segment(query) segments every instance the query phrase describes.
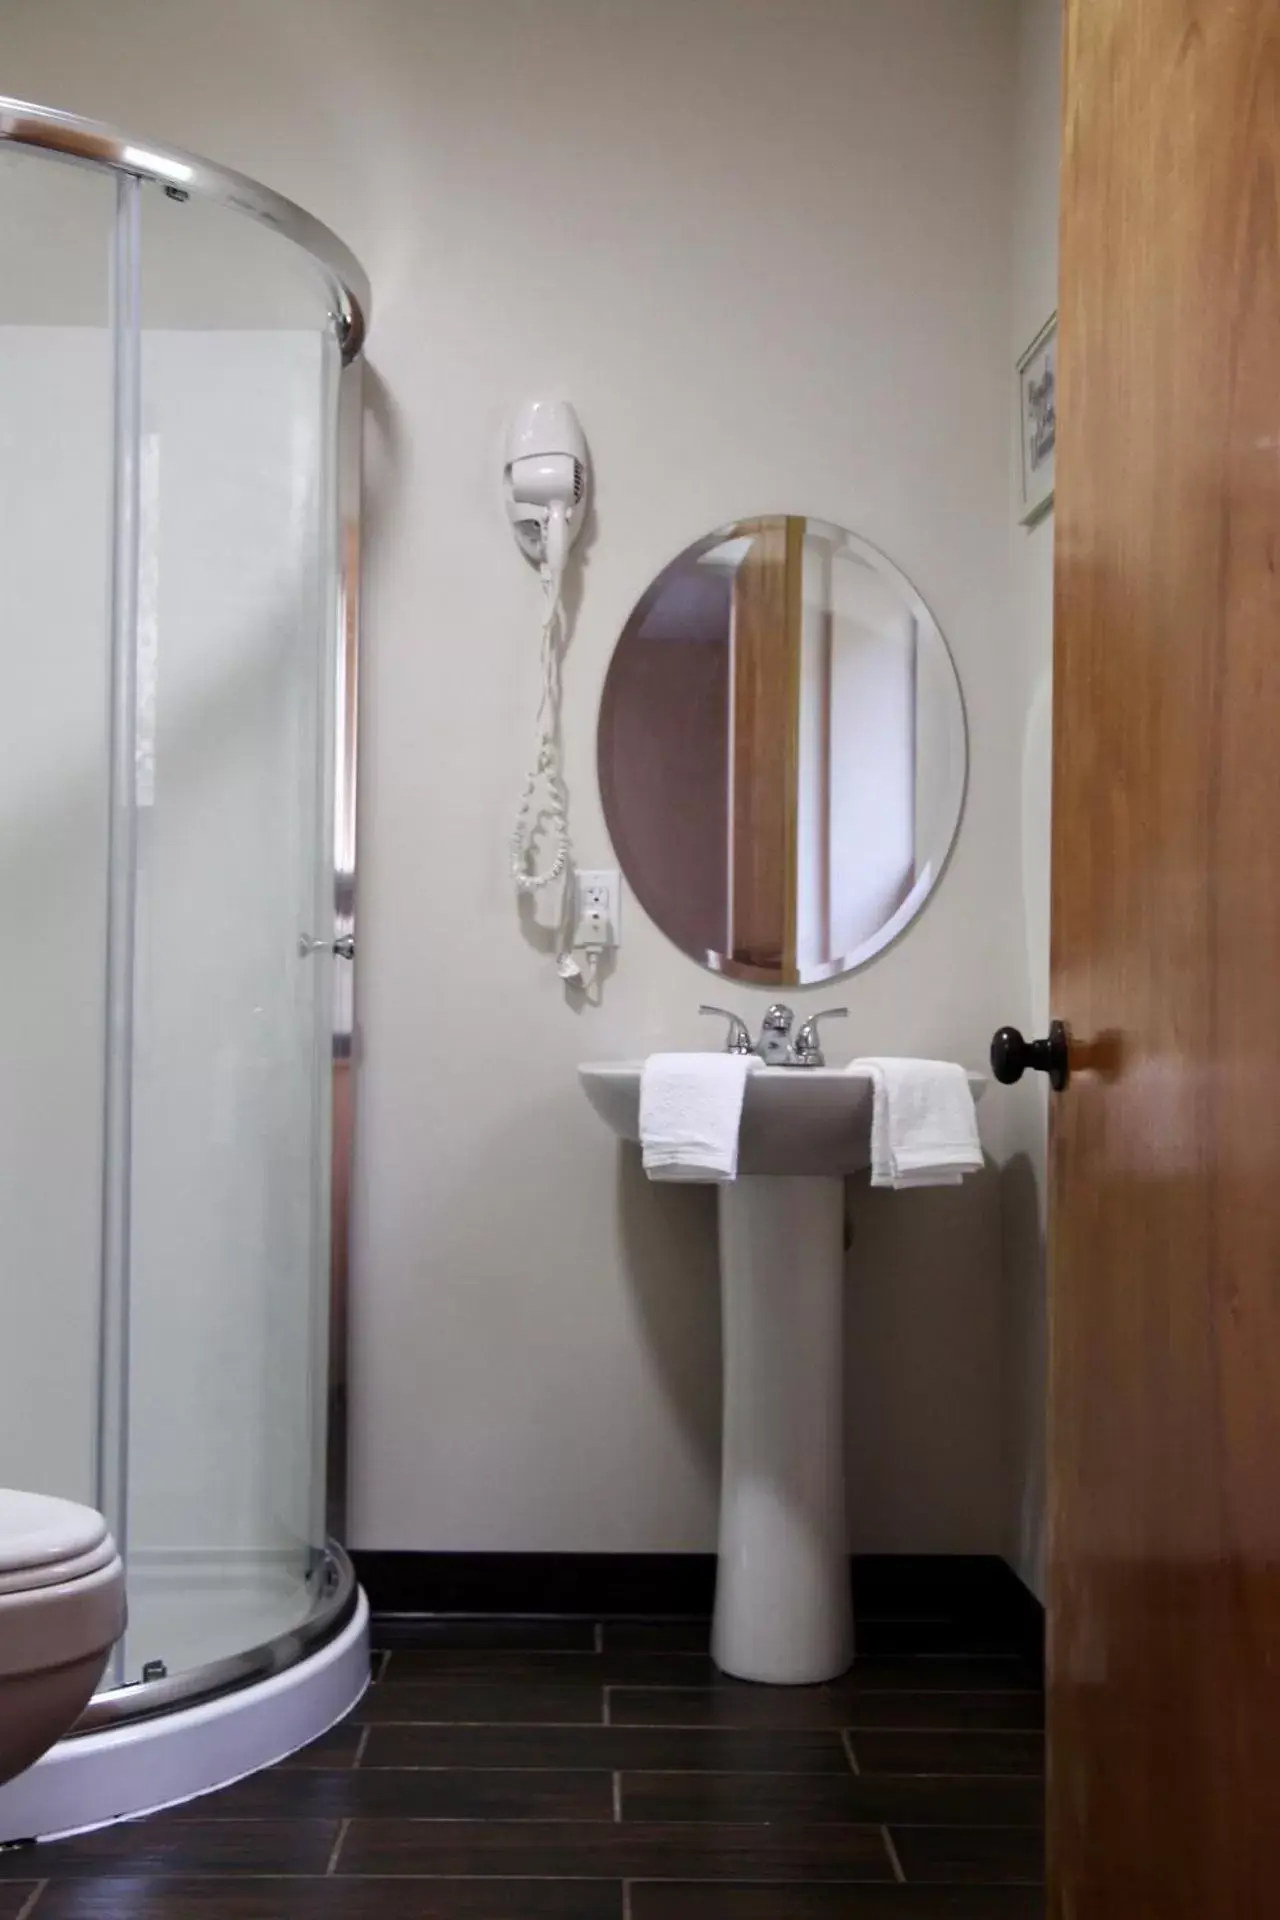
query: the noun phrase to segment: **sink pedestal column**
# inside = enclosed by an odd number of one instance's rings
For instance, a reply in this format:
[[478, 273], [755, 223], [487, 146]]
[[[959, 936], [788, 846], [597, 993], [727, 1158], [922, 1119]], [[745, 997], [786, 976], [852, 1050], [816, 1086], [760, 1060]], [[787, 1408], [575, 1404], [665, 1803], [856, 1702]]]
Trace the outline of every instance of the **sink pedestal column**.
[[822, 1682], [846, 1670], [854, 1649], [846, 1521], [843, 1402], [844, 1182], [832, 1177], [748, 1175], [718, 1189], [724, 1363], [723, 1461], [713, 1655], [721, 1670], [744, 1679], [783, 1684]]

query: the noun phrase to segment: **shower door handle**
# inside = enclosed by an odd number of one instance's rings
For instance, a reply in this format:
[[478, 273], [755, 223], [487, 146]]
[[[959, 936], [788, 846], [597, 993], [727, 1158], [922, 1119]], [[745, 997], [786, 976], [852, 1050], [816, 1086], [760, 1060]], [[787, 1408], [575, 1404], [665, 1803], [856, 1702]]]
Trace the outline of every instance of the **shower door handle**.
[[355, 956], [355, 934], [345, 934], [330, 940], [318, 940], [304, 934], [299, 939], [299, 956], [305, 958], [317, 953], [331, 952], [337, 957], [353, 960]]

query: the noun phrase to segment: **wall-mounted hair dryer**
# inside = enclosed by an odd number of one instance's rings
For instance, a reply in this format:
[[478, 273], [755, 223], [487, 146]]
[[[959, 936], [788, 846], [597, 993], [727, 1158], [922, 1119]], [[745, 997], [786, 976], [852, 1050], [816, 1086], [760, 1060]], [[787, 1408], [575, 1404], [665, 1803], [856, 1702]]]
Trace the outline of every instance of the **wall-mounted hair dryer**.
[[585, 440], [575, 412], [567, 401], [534, 400], [521, 408], [509, 429], [504, 470], [504, 493], [507, 512], [520, 547], [531, 560], [546, 567], [558, 584], [569, 550], [580, 533], [585, 514], [589, 470]]
[[[585, 440], [574, 410], [566, 401], [534, 400], [520, 409], [509, 430], [503, 472], [505, 508], [520, 549], [538, 566], [545, 601], [540, 633], [542, 676], [534, 760], [525, 784], [510, 841], [512, 880], [519, 894], [532, 896], [564, 880], [567, 897], [561, 899], [561, 947], [556, 965], [565, 981], [580, 982], [583, 973], [572, 953], [572, 860], [560, 742], [561, 665], [567, 641], [561, 598], [562, 579], [569, 551], [581, 532], [587, 505], [589, 467]], [[541, 864], [535, 842], [543, 842]]]

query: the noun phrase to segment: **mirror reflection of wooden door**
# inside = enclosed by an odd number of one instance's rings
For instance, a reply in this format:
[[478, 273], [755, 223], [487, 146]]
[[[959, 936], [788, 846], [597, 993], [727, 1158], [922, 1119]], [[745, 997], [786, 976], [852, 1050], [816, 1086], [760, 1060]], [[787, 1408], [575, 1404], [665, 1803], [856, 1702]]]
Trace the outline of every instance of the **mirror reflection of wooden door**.
[[1067, 0], [1057, 470], [1052, 1008], [1072, 1030], [1072, 1079], [1055, 1099], [1052, 1148], [1050, 1476], [1050, 1911], [1055, 1920], [1261, 1920], [1280, 1911], [1280, 4], [1275, 0]]
[[796, 967], [796, 904], [800, 662], [805, 522], [800, 516], [774, 516], [741, 525], [751, 544], [734, 573], [732, 603], [732, 803], [730, 889], [731, 953], [741, 963], [793, 975]]

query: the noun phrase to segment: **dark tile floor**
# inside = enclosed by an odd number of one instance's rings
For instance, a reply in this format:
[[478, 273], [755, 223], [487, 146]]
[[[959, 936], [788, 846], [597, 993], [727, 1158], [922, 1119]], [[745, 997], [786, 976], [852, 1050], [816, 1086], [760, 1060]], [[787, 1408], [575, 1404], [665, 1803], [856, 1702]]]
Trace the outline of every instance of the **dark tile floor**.
[[1041, 1692], [1038, 1667], [1019, 1650], [1018, 1633], [944, 1604], [925, 1608], [889, 1595], [859, 1624], [860, 1659], [841, 1682], [808, 1689], [756, 1688], [722, 1678], [708, 1660], [706, 1623], [681, 1621], [385, 1620], [378, 1625], [377, 1682], [349, 1720], [282, 1766], [173, 1812], [71, 1841], [0, 1854], [0, 1920], [609, 1920], [1039, 1920], [1043, 1913]]

